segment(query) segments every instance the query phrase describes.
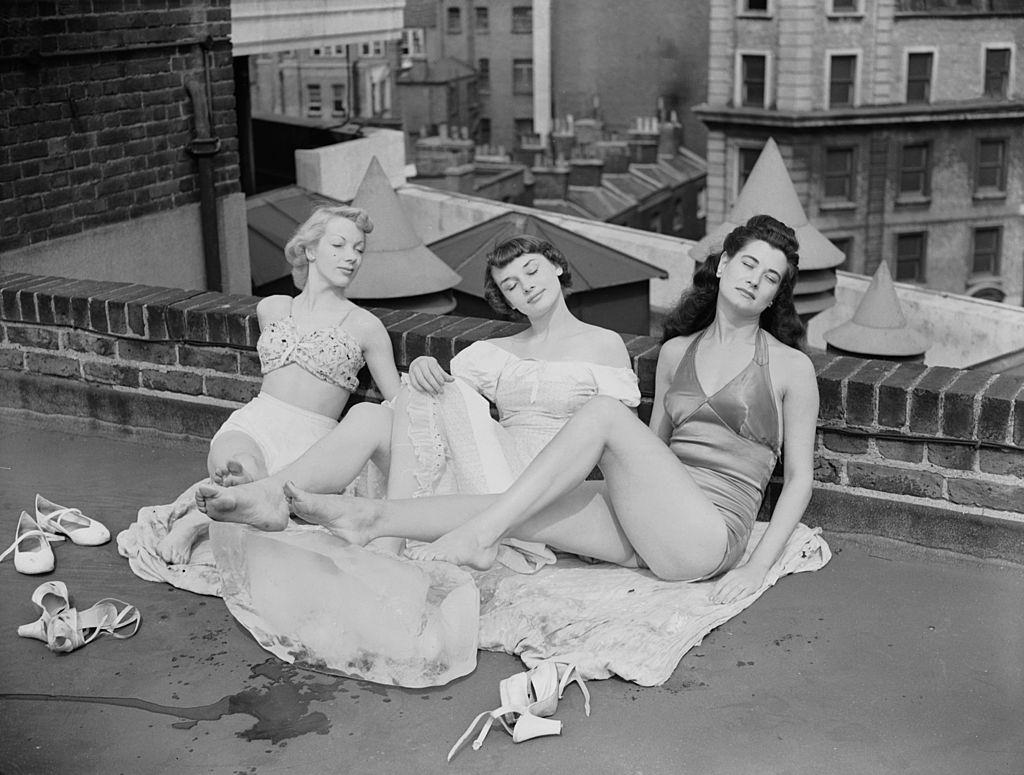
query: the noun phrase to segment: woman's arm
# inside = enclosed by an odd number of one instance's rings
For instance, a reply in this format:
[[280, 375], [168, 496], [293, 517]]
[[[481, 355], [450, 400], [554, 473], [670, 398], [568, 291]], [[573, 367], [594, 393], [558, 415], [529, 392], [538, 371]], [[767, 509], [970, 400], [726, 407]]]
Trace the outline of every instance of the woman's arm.
[[382, 394], [384, 399], [390, 401], [396, 396], [401, 385], [397, 368], [395, 364], [390, 338], [382, 322], [370, 313], [367, 313], [372, 319], [365, 336], [363, 344], [363, 355], [374, 382]]
[[649, 427], [663, 442], [667, 443], [671, 435], [672, 425], [670, 418], [666, 414], [664, 406], [664, 398], [673, 378], [688, 344], [689, 337], [676, 337], [669, 340], [662, 345], [657, 362], [655, 380], [655, 390]]
[[811, 361], [802, 353], [796, 353], [791, 362], [786, 364], [786, 380], [782, 409], [783, 419], [784, 483], [767, 529], [746, 563], [726, 573], [715, 586], [710, 597], [712, 602], [729, 603], [754, 592], [761, 587], [769, 570], [779, 557], [792, 532], [802, 517], [811, 497], [813, 478], [813, 456], [819, 399], [816, 375]]
[[256, 313], [261, 331], [265, 329], [270, 323], [285, 317], [290, 313], [291, 307], [291, 297], [284, 295], [275, 295], [262, 298], [257, 304]]

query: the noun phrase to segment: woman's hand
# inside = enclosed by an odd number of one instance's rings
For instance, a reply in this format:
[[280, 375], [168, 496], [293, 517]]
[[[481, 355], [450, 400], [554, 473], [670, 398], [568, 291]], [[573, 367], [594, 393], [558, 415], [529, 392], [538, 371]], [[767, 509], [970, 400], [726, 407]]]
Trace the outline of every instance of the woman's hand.
[[420, 392], [436, 395], [440, 395], [444, 388], [445, 383], [452, 382], [454, 378], [442, 369], [436, 359], [430, 356], [418, 356], [410, 365], [408, 373], [410, 385]]
[[709, 597], [712, 603], [725, 604], [734, 602], [750, 595], [758, 590], [764, 582], [766, 574], [749, 564], [745, 564], [734, 568], [721, 577], [712, 590]]

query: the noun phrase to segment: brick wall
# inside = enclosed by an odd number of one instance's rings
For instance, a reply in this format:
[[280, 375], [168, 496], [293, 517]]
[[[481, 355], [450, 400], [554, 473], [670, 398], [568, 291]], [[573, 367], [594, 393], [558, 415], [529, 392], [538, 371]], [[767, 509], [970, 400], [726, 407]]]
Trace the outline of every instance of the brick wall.
[[[814, 524], [884, 534], [944, 548], [963, 549], [966, 541], [986, 555], [1022, 561], [1024, 552], [1024, 379], [1008, 375], [860, 359], [815, 353], [821, 400], [815, 467]], [[257, 393], [261, 379], [254, 349], [259, 332], [255, 312], [256, 298], [128, 284], [104, 283], [20, 274], [0, 274], [0, 408], [76, 416], [209, 438], [231, 410]], [[511, 334], [522, 325], [482, 319], [374, 309], [390, 332], [400, 370], [421, 354], [434, 355], [445, 365], [456, 352], [476, 340]], [[644, 394], [641, 417], [649, 417], [658, 344], [652, 337], [623, 335]], [[358, 400], [380, 400], [364, 372]]]
[[214, 132], [222, 141], [221, 152], [213, 158], [218, 197], [239, 191], [233, 78], [230, 42], [230, 0], [112, 0], [100, 4], [85, 0], [5, 3], [0, 16], [0, 181], [0, 252], [197, 202], [199, 198], [196, 162], [187, 149], [194, 128], [192, 104], [184, 85], [190, 79], [206, 84], [200, 41], [212, 41], [209, 72]]

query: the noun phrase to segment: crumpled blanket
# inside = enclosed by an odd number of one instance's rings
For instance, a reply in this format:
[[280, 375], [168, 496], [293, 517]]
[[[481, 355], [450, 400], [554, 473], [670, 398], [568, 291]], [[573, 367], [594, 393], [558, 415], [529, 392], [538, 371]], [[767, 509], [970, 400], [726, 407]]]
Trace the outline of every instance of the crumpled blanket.
[[116, 541], [119, 554], [127, 558], [132, 571], [143, 580], [166, 583], [199, 594], [220, 596], [221, 583], [207, 535], [200, 538], [194, 546], [189, 562], [182, 564], [168, 564], [157, 552], [157, 545], [166, 536], [172, 521], [172, 515], [196, 510], [195, 501], [195, 490], [199, 483], [211, 481], [205, 479], [190, 486], [171, 504], [148, 506], [139, 509], [137, 520], [117, 535]]
[[[643, 686], [660, 685], [669, 679], [684, 654], [713, 630], [749, 606], [784, 575], [817, 570], [828, 562], [832, 554], [819, 529], [799, 524], [771, 569], [762, 588], [748, 597], [727, 605], [712, 604], [707, 597], [715, 582], [666, 582], [645, 570], [629, 569], [604, 563], [593, 565], [569, 556], [560, 556], [556, 565], [544, 567], [533, 575], [516, 574], [499, 567], [474, 574], [481, 595], [480, 648], [519, 655], [528, 667], [550, 658], [575, 664], [586, 679], [602, 679], [615, 675]], [[767, 523], [757, 522], [743, 560], [747, 559], [766, 529]]]

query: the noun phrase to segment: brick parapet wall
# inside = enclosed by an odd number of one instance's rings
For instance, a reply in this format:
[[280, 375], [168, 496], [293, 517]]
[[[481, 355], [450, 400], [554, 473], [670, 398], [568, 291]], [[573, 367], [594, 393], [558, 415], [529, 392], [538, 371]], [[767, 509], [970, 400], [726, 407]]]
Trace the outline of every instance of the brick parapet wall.
[[187, 149], [195, 131], [194, 110], [184, 84], [192, 79], [205, 89], [207, 76], [200, 42], [212, 42], [209, 76], [213, 132], [222, 142], [212, 162], [218, 197], [239, 191], [233, 69], [230, 42], [230, 0], [184, 0], [180, 2], [144, 3], [128, 0], [94, 3], [87, 0], [65, 0], [61, 2], [15, 2], [7, 4], [0, 17], [0, 134], [0, 251], [14, 249], [200, 201], [197, 164]]
[[[258, 332], [255, 297], [19, 274], [0, 275], [0, 382], [5, 383], [3, 407], [72, 415], [209, 437], [229, 411], [259, 392], [259, 363], [254, 350]], [[814, 353], [821, 395], [814, 475], [822, 487], [901, 497], [913, 503], [1012, 519], [1024, 513], [1024, 380], [1013, 376]], [[389, 331], [400, 370], [421, 354], [433, 355], [443, 364], [470, 342], [515, 332], [522, 324], [374, 308]], [[644, 395], [641, 416], [649, 416], [659, 345], [652, 337], [624, 335]], [[360, 400], [380, 400], [365, 373], [357, 394]]]

